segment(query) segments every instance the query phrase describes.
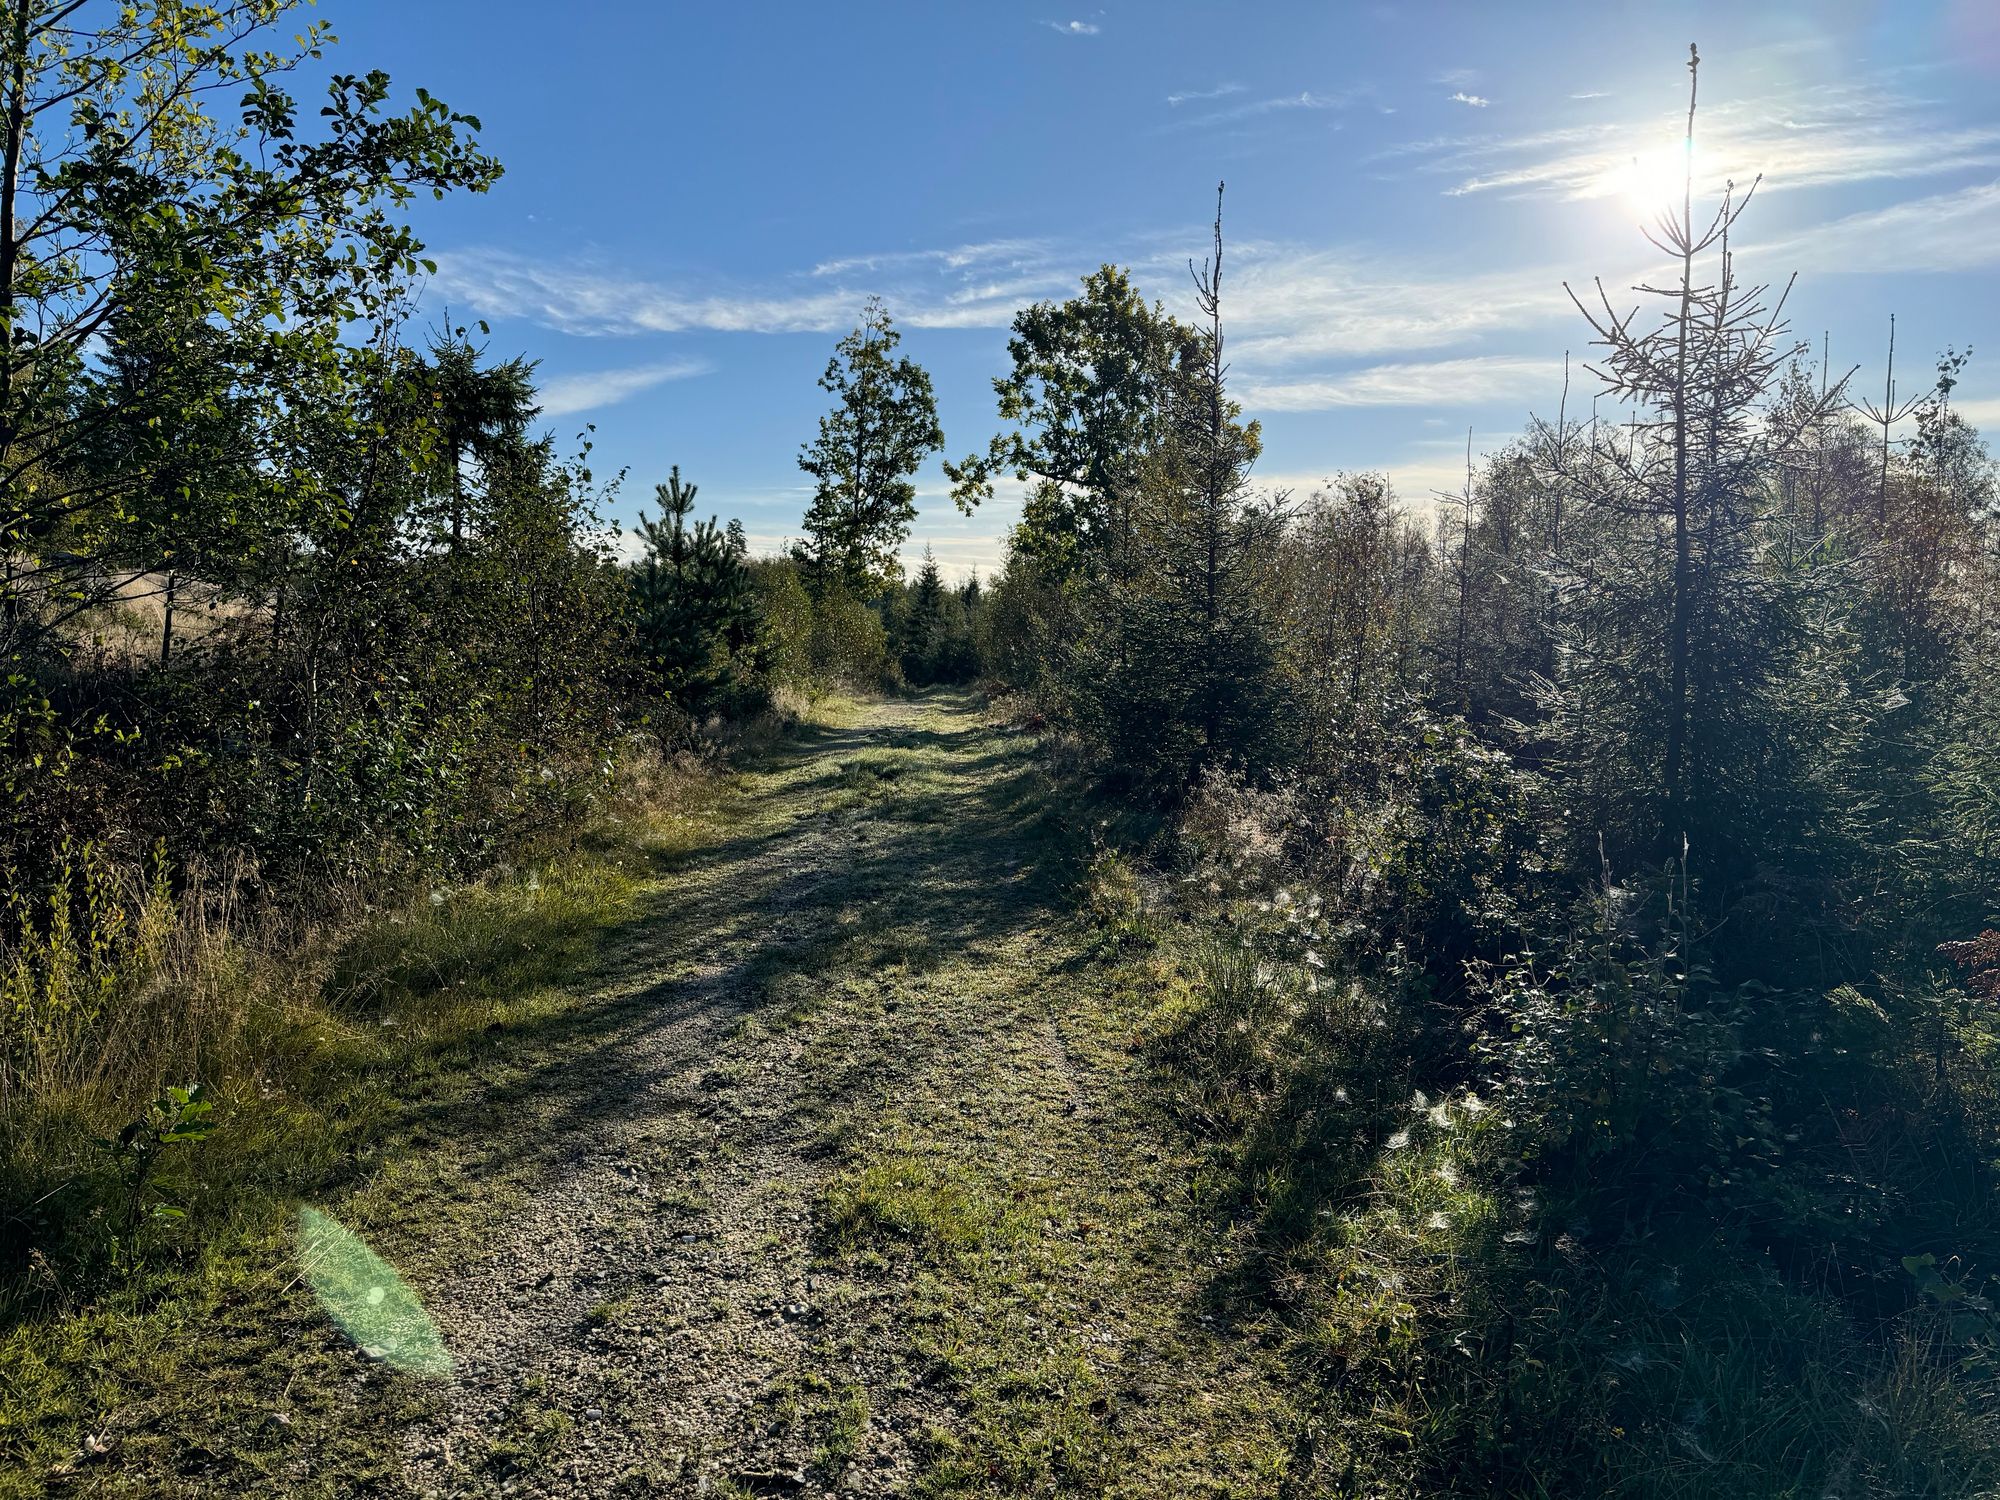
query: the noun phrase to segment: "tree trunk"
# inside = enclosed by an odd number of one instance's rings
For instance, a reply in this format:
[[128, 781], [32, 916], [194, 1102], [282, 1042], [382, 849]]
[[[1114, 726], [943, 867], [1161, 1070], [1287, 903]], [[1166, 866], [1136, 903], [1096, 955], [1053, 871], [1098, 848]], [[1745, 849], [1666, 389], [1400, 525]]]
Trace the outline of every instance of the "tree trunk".
[[[20, 429], [15, 408], [17, 289], [20, 250], [16, 228], [20, 170], [27, 105], [27, 53], [29, 45], [31, 0], [15, 0], [8, 44], [11, 50], [8, 70], [4, 154], [0, 154], [0, 466], [11, 466], [12, 445]], [[7, 642], [12, 643], [23, 619], [12, 566], [16, 527], [24, 518], [10, 498], [5, 516], [0, 518], [0, 546], [7, 552], [4, 609]]]
[[[1691, 546], [1688, 497], [1688, 369], [1693, 283], [1694, 239], [1692, 224], [1692, 158], [1690, 153], [1685, 171], [1682, 234], [1684, 248], [1676, 341], [1676, 377], [1673, 393], [1673, 453], [1674, 465], [1673, 520], [1675, 555], [1671, 594], [1671, 616], [1669, 642], [1669, 697], [1663, 772], [1662, 855], [1672, 858], [1683, 817], [1690, 619]], [[1691, 77], [1687, 140], [1693, 140], [1698, 56], [1690, 64]]]
[[177, 585], [177, 573], [170, 568], [167, 573], [163, 601], [163, 620], [159, 662], [162, 667], [167, 666], [171, 657]]

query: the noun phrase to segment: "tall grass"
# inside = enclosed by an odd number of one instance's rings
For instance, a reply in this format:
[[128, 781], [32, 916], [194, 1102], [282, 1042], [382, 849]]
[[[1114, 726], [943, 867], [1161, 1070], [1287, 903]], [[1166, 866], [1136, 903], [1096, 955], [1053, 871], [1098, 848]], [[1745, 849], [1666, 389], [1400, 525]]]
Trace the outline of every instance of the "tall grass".
[[[766, 744], [788, 721], [782, 713], [709, 736], [703, 746], [670, 754], [636, 742], [619, 757], [619, 773], [591, 820], [553, 831], [471, 884], [378, 891], [271, 892], [250, 867], [172, 870], [163, 850], [139, 868], [83, 843], [70, 847], [43, 888], [0, 905], [0, 1327], [107, 1291], [150, 1253], [189, 1251], [242, 1217], [322, 1187], [395, 1116], [396, 1092], [384, 1079], [444, 1065], [473, 1039], [564, 1005], [603, 929], [625, 917], [656, 859], [693, 839], [721, 756]], [[173, 1147], [153, 1182], [161, 1199], [187, 1211], [183, 1221], [138, 1223], [127, 1213], [129, 1164], [113, 1146], [165, 1088], [200, 1083], [215, 1105], [210, 1138]]]
[[5, 931], [0, 933], [0, 1119], [40, 1099], [66, 1094], [128, 1096], [154, 1087], [170, 1073], [199, 1074], [229, 1052], [245, 1021], [246, 969], [254, 952], [278, 947], [268, 913], [256, 913], [243, 897], [252, 877], [241, 869], [214, 874], [198, 867], [174, 890], [162, 851], [147, 870], [118, 865], [93, 844], [66, 846], [54, 877], [37, 900], [17, 890], [8, 895]]

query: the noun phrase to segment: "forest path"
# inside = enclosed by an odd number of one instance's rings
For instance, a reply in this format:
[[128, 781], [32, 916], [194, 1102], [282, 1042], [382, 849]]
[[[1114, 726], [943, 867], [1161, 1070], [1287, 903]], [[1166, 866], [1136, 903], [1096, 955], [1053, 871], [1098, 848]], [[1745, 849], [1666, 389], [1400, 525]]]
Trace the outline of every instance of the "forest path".
[[1120, 1006], [1079, 999], [1106, 982], [1081, 945], [1034, 745], [961, 694], [858, 705], [834, 723], [810, 724], [733, 779], [709, 839], [671, 863], [607, 958], [604, 986], [565, 1041], [508, 1090], [505, 1134], [486, 1149], [519, 1182], [521, 1152], [542, 1157], [532, 1190], [510, 1194], [479, 1232], [435, 1254], [417, 1278], [457, 1362], [455, 1375], [401, 1442], [404, 1479], [420, 1495], [1068, 1493], [1270, 1494], [1292, 1436], [1280, 1371], [1259, 1369], [1256, 1336], [1218, 1329], [1210, 1283], [1227, 1249], [1188, 1207], [1185, 1167], [1149, 1122]]

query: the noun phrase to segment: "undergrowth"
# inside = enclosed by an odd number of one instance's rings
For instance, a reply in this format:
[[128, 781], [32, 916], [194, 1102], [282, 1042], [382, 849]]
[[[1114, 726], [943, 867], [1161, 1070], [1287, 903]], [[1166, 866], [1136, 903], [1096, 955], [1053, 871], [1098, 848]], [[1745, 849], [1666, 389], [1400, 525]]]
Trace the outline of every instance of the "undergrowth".
[[[464, 1148], [432, 1121], [478, 1111], [481, 1086], [508, 1075], [517, 1039], [573, 1006], [577, 979], [660, 865], [698, 839], [715, 780], [715, 757], [671, 760], [635, 758], [599, 818], [467, 885], [421, 889], [385, 905], [334, 892], [322, 914], [257, 907], [243, 881], [136, 879], [78, 851], [71, 921], [40, 921], [6, 951], [10, 1041], [0, 1113], [0, 1498], [42, 1494], [47, 1486], [88, 1479], [96, 1493], [141, 1495], [286, 1483], [288, 1493], [348, 1493], [382, 1462], [365, 1420], [326, 1395], [349, 1386], [354, 1355], [312, 1311], [293, 1274], [292, 1220], [299, 1202], [339, 1203], [380, 1232], [437, 1246], [456, 1232], [437, 1204]], [[198, 1084], [205, 1133], [157, 1136], [142, 1187], [147, 1212], [134, 1213], [129, 1151], [156, 1092]], [[362, 1371], [360, 1400], [401, 1425], [422, 1392]], [[310, 1431], [325, 1460], [298, 1472], [271, 1470]], [[784, 730], [778, 721], [745, 727], [730, 748], [752, 751]]]
[[[1121, 961], [1155, 996], [1135, 1040], [1151, 1061], [1165, 1117], [1207, 1156], [1218, 1216], [1248, 1219], [1255, 1232], [1237, 1275], [1282, 1320], [1284, 1355], [1317, 1401], [1290, 1476], [1299, 1493], [1695, 1497], [1987, 1496], [2000, 1491], [2000, 1331], [1982, 1269], [1997, 1263], [1989, 1171], [1992, 1080], [1976, 1035], [1956, 1034], [1944, 1065], [1876, 1013], [1868, 1058], [1846, 1061], [1840, 998], [1819, 1028], [1820, 1072], [1838, 1130], [1791, 1126], [1780, 1085], [1753, 1083], [1722, 1006], [1648, 998], [1671, 992], [1672, 966], [1579, 957], [1538, 970], [1551, 988], [1597, 975], [1596, 1008], [1553, 1017], [1527, 1003], [1501, 1013], [1526, 1019], [1504, 1034], [1366, 921], [1367, 903], [1336, 879], [1321, 893], [1241, 806], [1193, 813], [1230, 836], [1163, 859], [1158, 879], [1178, 897], [1153, 953]], [[1745, 1029], [1778, 1042], [1776, 996]]]

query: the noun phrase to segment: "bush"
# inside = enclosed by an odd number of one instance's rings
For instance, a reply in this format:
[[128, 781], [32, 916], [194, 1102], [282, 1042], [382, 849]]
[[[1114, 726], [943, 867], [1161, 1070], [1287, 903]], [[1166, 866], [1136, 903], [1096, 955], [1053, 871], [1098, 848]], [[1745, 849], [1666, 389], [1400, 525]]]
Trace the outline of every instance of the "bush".
[[839, 583], [827, 583], [812, 600], [812, 626], [807, 654], [816, 682], [874, 687], [890, 672], [887, 633], [877, 615]]

